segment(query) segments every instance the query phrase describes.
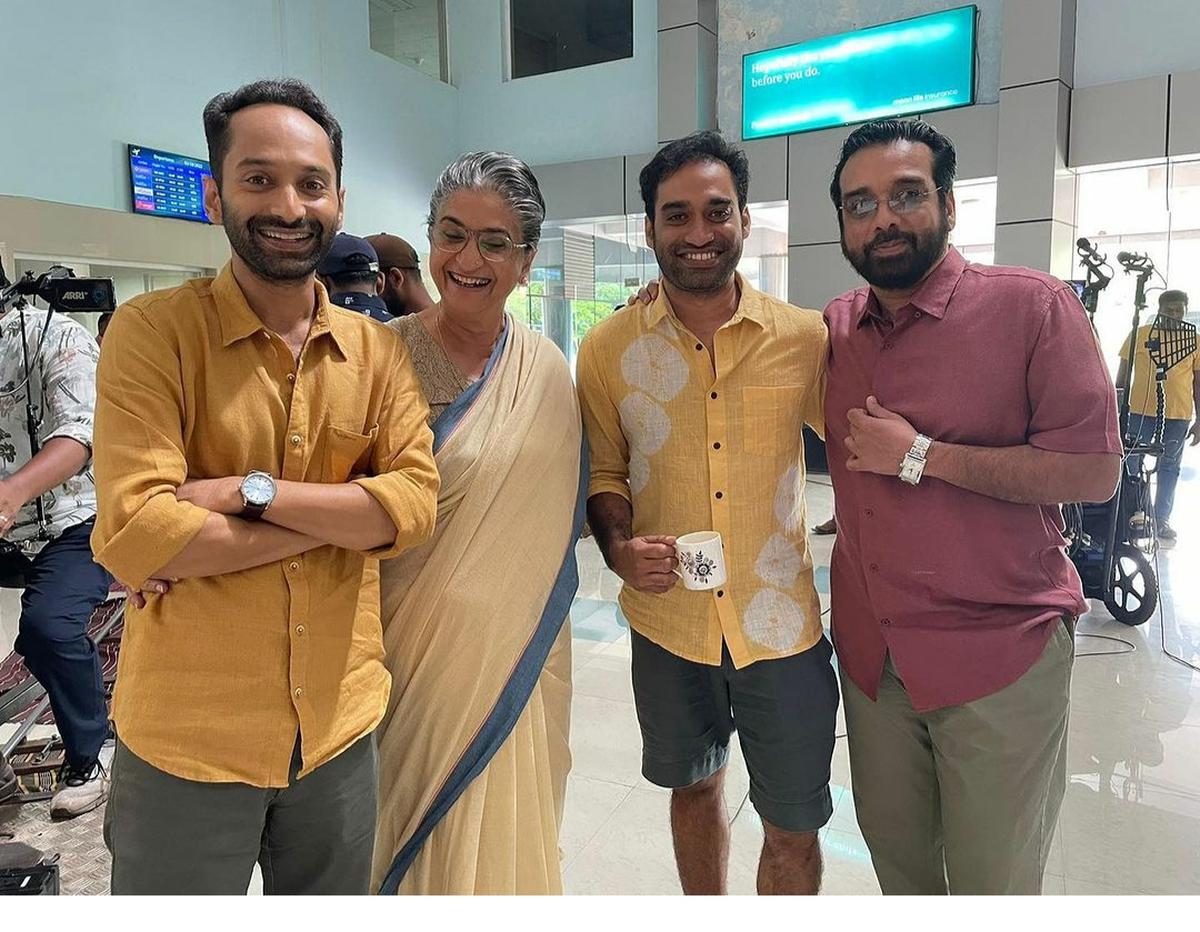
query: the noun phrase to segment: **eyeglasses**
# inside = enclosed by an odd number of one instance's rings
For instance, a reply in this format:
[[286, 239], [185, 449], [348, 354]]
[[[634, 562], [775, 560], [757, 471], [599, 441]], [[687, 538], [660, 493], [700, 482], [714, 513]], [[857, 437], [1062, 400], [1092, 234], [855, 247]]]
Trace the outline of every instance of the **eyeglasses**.
[[[918, 189], [902, 189], [893, 194], [886, 200], [891, 211], [899, 215], [904, 215], [912, 213], [919, 209], [930, 196], [942, 192], [945, 188], [936, 188], [932, 190]], [[869, 218], [875, 214], [879, 206], [879, 199], [873, 195], [862, 194], [846, 197], [839, 208], [846, 215], [857, 220]]]
[[493, 262], [501, 262], [511, 257], [515, 250], [532, 248], [527, 244], [514, 242], [509, 235], [501, 231], [479, 231], [471, 230], [451, 221], [441, 221], [431, 228], [431, 242], [438, 249], [448, 253], [456, 254], [461, 252], [471, 238], [475, 239], [482, 257]]

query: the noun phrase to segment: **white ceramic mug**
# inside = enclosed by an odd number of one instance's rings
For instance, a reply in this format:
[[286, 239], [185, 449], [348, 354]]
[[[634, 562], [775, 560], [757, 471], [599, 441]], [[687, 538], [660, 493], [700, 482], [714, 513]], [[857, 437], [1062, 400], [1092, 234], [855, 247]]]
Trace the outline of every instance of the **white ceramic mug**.
[[685, 588], [691, 590], [711, 590], [725, 584], [727, 578], [722, 540], [719, 533], [712, 531], [700, 531], [686, 534], [677, 538], [675, 548], [678, 566], [674, 571], [680, 578]]

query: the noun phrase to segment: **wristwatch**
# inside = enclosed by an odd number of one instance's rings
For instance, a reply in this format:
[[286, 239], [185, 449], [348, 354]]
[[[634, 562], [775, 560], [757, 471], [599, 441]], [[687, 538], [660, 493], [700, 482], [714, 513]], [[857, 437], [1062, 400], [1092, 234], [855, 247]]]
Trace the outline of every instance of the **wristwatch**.
[[926, 462], [926, 455], [933, 441], [928, 436], [918, 433], [915, 438], [912, 446], [903, 459], [899, 473], [899, 478], [906, 483], [915, 486], [920, 482]]
[[263, 471], [253, 470], [246, 475], [240, 486], [240, 491], [244, 507], [239, 517], [249, 520], [256, 520], [261, 518], [274, 500], [277, 490], [276, 482], [271, 475]]

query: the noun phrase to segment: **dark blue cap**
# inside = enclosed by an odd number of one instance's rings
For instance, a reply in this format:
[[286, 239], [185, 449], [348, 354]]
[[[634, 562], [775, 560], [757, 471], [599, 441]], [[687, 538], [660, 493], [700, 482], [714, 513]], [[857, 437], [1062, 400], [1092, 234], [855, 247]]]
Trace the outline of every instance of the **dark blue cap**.
[[329, 251], [316, 270], [319, 275], [335, 277], [352, 273], [369, 271], [379, 272], [379, 264], [377, 255], [371, 244], [364, 239], [340, 232], [335, 238]]
[[387, 308], [385, 301], [380, 296], [351, 292], [337, 292], [329, 295], [330, 302], [337, 306], [363, 314], [382, 322], [387, 322], [393, 319]]

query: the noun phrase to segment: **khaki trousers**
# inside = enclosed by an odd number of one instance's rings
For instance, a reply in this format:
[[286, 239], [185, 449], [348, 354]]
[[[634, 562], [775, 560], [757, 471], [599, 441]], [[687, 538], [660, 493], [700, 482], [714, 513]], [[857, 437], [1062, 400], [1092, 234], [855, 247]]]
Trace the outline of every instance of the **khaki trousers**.
[[1074, 654], [1074, 619], [1066, 619], [1056, 627], [1041, 657], [1019, 680], [998, 692], [966, 704], [925, 713], [915, 712], [889, 655], [875, 703], [843, 675], [842, 685], [854, 797], [858, 821], [884, 894], [1038, 894], [1065, 790], [1070, 680]]

